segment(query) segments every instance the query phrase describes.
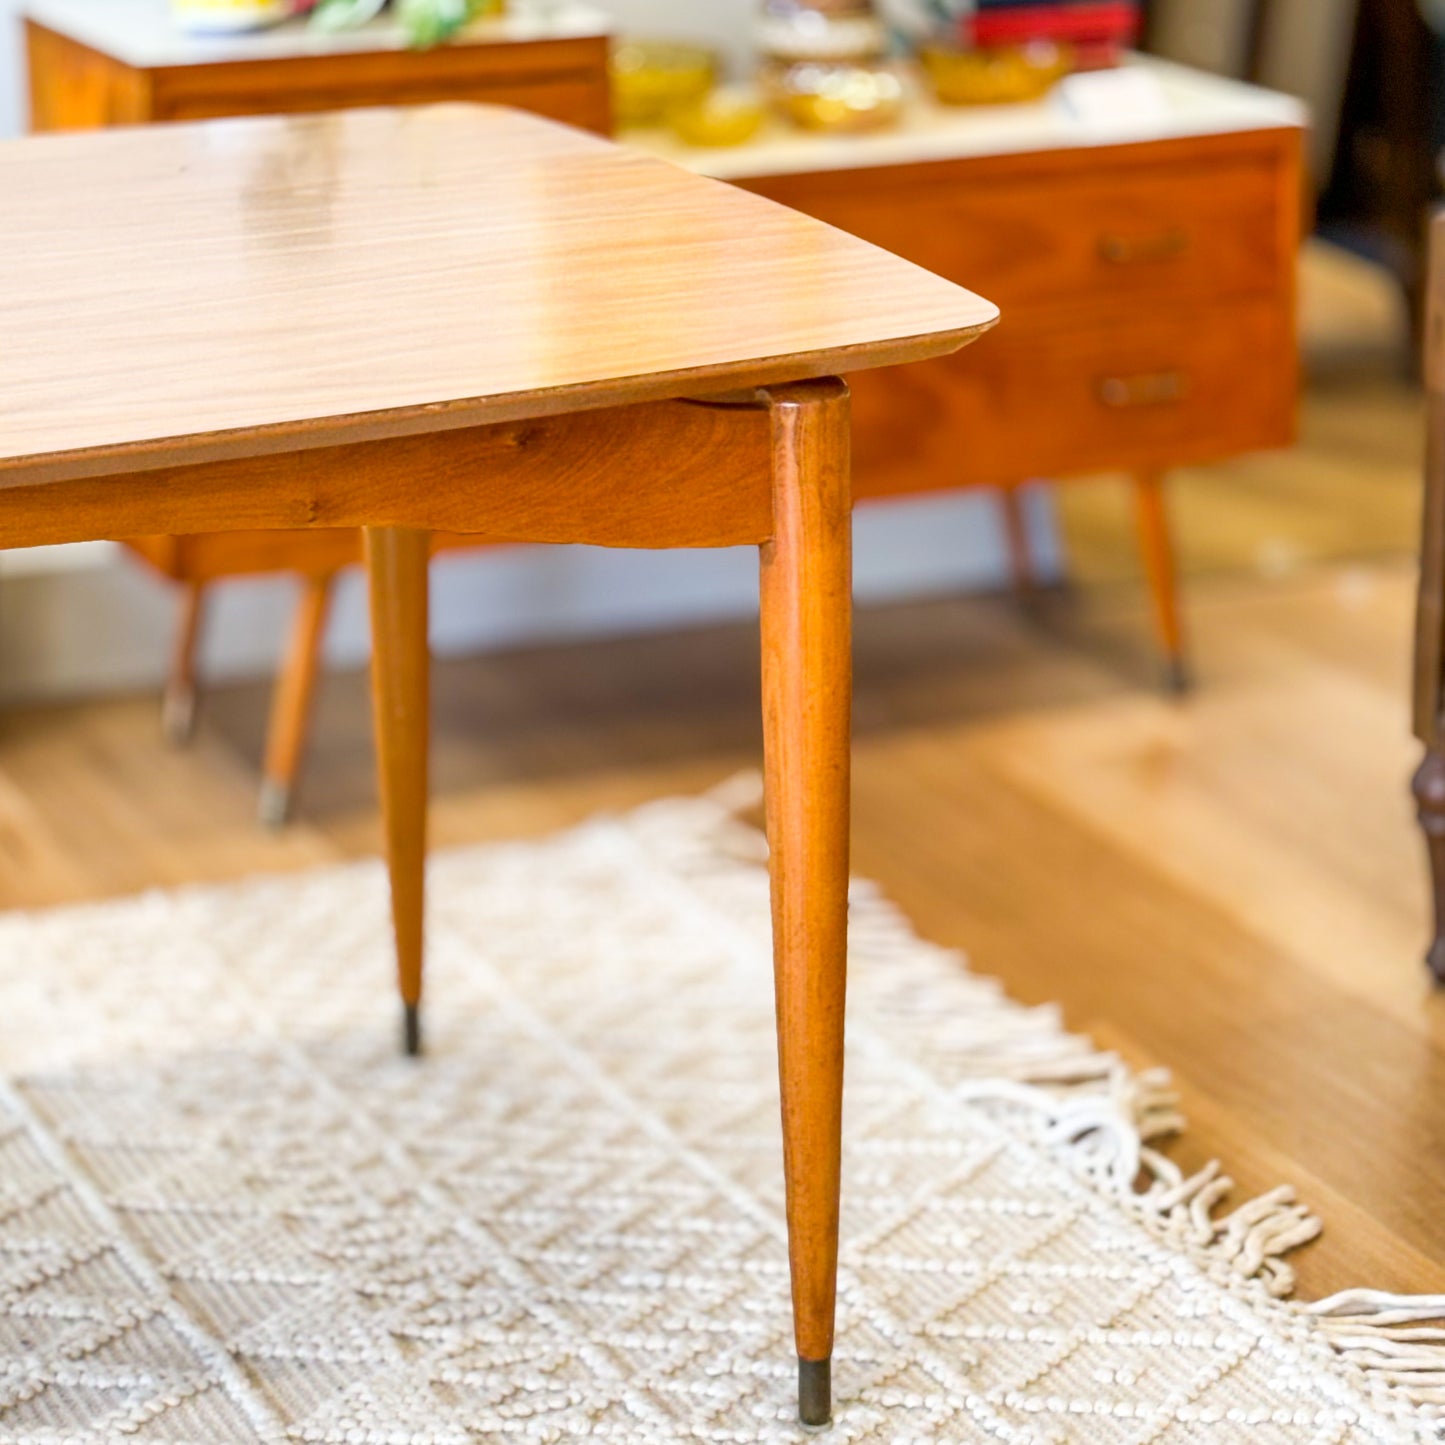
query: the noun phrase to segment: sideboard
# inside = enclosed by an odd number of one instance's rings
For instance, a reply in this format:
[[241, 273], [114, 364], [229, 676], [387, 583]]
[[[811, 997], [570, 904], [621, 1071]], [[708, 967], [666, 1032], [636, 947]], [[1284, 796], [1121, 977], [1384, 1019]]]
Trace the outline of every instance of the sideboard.
[[[1293, 98], [1137, 56], [1124, 89], [1132, 105], [1096, 118], [1070, 110], [1066, 85], [1040, 104], [958, 109], [916, 95], [905, 127], [864, 136], [808, 136], [774, 125], [757, 143], [731, 150], [697, 151], [661, 131], [628, 134], [631, 144], [820, 218], [952, 279], [971, 277], [1001, 304], [1006, 324], [959, 356], [860, 378], [854, 388], [855, 498], [865, 501], [978, 485], [1000, 488], [1007, 504], [1021, 484], [1113, 472], [1128, 474], [1136, 495], [1140, 544], [1168, 686], [1185, 688], [1189, 674], [1164, 486], [1169, 469], [1291, 443], [1295, 435], [1297, 403], [1296, 268], [1304, 206], [1302, 159], [1305, 111]], [[1025, 534], [1014, 513], [1009, 526], [1017, 570], [1026, 576]]]
[[523, 13], [478, 21], [451, 44], [428, 50], [408, 49], [397, 23], [385, 17], [354, 31], [319, 34], [298, 23], [241, 35], [193, 36], [180, 33], [169, 22], [164, 0], [36, 0], [24, 10], [31, 130], [39, 132], [130, 124], [457, 100], [509, 105], [605, 134], [611, 128], [607, 20], [591, 7], [566, 3], [550, 6], [533, 18]]

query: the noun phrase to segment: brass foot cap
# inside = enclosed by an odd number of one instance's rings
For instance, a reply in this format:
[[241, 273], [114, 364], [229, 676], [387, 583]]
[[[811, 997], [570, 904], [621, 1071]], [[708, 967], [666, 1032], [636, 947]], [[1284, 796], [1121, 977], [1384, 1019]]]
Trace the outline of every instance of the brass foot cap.
[[832, 1422], [831, 1358], [818, 1361], [805, 1360], [799, 1357], [798, 1380], [799, 1418], [802, 1425], [810, 1429], [822, 1429]]
[[414, 1058], [420, 1056], [422, 1049], [419, 1004], [404, 1004], [404, 1049], [407, 1056]]

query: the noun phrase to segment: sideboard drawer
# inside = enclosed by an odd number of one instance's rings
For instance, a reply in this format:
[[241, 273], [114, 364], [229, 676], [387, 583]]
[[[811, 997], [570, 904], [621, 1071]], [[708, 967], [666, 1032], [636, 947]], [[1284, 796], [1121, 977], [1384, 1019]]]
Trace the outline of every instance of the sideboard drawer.
[[1274, 299], [1138, 314], [1113, 326], [1055, 330], [1002, 327], [957, 356], [853, 377], [855, 492], [860, 498], [1127, 468], [1180, 465], [1288, 443], [1294, 439], [1297, 360], [1290, 309]]
[[223, 117], [461, 101], [506, 105], [605, 133], [611, 128], [605, 38], [585, 38], [490, 45], [452, 45], [419, 52], [360, 52], [285, 59], [265, 64], [237, 62], [163, 68], [151, 73], [153, 120], [190, 121]]
[[285, 54], [274, 57], [166, 64], [138, 68], [30, 19], [26, 24], [33, 131], [84, 129], [112, 125], [457, 101], [507, 105], [606, 134], [611, 128], [606, 35], [580, 35], [491, 43], [461, 43], [425, 50], [351, 49]]
[[872, 170], [776, 177], [744, 183], [751, 188], [884, 247], [956, 282], [980, 289], [1002, 306], [1005, 326], [1032, 312], [1095, 304], [1111, 306], [1133, 299], [1226, 297], [1273, 292], [1289, 285], [1298, 217], [1286, 211], [1297, 203], [1292, 176], [1294, 133], [1267, 132], [1240, 140], [1229, 136], [1195, 144], [1188, 158], [1150, 159], [1155, 147], [1115, 147], [1084, 157], [1052, 154], [1044, 165], [1029, 158], [1005, 171], [990, 162], [956, 161]]
[[610, 127], [610, 99], [605, 86], [589, 79], [564, 77], [535, 83], [518, 81], [501, 85], [472, 83], [463, 79], [443, 88], [431, 85], [412, 86], [342, 87], [329, 91], [287, 93], [280, 91], [189, 93], [173, 98], [163, 93], [157, 97], [155, 120], [193, 121], [284, 112], [292, 114], [394, 105], [418, 105], [457, 101], [508, 106], [606, 135]]

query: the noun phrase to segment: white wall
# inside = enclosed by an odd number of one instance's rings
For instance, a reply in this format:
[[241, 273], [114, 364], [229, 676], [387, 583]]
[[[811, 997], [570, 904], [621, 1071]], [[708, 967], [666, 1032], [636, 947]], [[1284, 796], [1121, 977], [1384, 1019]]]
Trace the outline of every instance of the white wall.
[[[439, 653], [454, 655], [522, 642], [641, 630], [756, 614], [757, 562], [755, 550], [645, 553], [583, 548], [517, 548], [452, 555], [435, 564], [433, 586], [433, 643]], [[17, 552], [0, 555], [0, 703], [154, 686], [162, 679], [174, 621], [174, 597], [168, 585], [103, 543], [101, 548], [60, 560]], [[1000, 586], [1007, 580], [998, 510], [987, 494], [965, 494], [859, 508], [856, 531], [856, 593], [863, 602]], [[273, 668], [296, 593], [286, 579], [245, 579], [226, 583], [217, 594], [202, 648], [203, 670], [214, 679], [261, 675]], [[361, 577], [352, 572], [342, 582], [328, 635], [327, 657], [334, 664], [357, 664], [367, 656], [367, 629]], [[1051, 514], [1042, 495], [1030, 507], [1045, 576], [1057, 570]]]
[[744, 73], [751, 55], [748, 39], [752, 22], [760, 7], [756, 0], [590, 0], [614, 16], [619, 34], [658, 38], [693, 39], [712, 45], [724, 52], [735, 74]]
[[[748, 551], [639, 555], [573, 548], [474, 553], [439, 563], [434, 584], [434, 641], [439, 651], [453, 653], [537, 639], [576, 636], [750, 615], [756, 610], [756, 557]], [[163, 675], [174, 613], [169, 589], [126, 558], [104, 548], [76, 554], [0, 554], [0, 702], [154, 685]], [[1000, 585], [1005, 580], [1004, 551], [992, 498], [969, 494], [865, 509], [860, 513], [856, 549], [858, 595], [865, 601]], [[266, 672], [273, 666], [294, 593], [285, 579], [234, 582], [221, 589], [203, 650], [211, 676], [234, 677]], [[701, 38], [728, 50], [741, 67], [754, 0], [605, 0], [623, 33]], [[20, 129], [18, 0], [0, 0], [0, 135]], [[358, 662], [366, 654], [366, 625], [358, 577], [343, 585], [327, 644], [332, 662]], [[1050, 509], [1037, 497], [1033, 523], [1046, 569], [1055, 565]]]
[[20, 133], [23, 125], [23, 48], [19, 16], [22, 0], [0, 0], [0, 139]]

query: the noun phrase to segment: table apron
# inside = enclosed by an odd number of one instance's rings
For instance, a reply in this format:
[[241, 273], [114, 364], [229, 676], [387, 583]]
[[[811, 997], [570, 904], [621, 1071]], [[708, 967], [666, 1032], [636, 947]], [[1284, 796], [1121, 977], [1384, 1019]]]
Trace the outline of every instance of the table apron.
[[632, 548], [710, 547], [762, 543], [772, 535], [770, 414], [766, 406], [715, 405], [674, 400], [321, 448], [0, 489], [0, 548], [160, 533], [173, 534], [278, 528], [391, 526], [469, 534], [497, 542], [581, 543]]

